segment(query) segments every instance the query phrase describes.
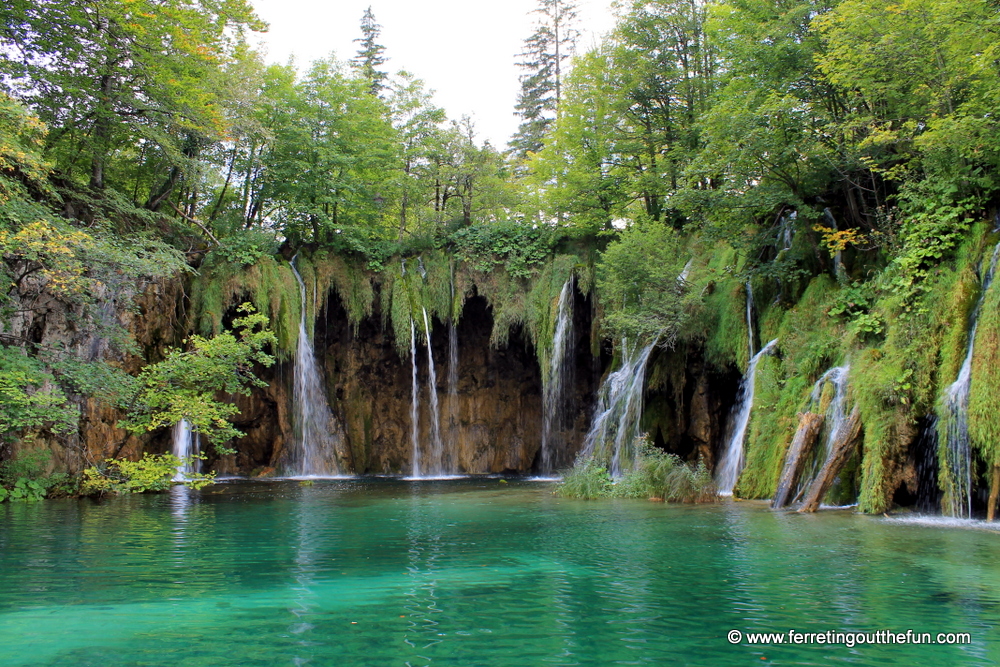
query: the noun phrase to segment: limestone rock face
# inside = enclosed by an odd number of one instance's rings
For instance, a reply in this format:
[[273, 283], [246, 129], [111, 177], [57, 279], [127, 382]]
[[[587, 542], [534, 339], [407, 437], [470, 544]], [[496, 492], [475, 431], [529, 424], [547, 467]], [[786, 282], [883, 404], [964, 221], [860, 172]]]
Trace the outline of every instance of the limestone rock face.
[[[457, 473], [526, 472], [532, 468], [540, 448], [542, 415], [541, 372], [533, 350], [521, 335], [513, 335], [507, 348], [491, 349], [489, 342], [492, 320], [484, 299], [475, 296], [467, 302], [465, 311], [455, 330], [458, 342], [458, 371], [454, 394], [449, 388], [449, 326], [441, 321], [433, 321], [431, 339], [436, 375], [444, 471]], [[334, 302], [324, 334], [319, 336], [331, 406], [344, 427], [353, 471], [357, 473], [411, 473], [414, 450], [411, 435], [412, 361], [408, 352], [400, 356], [389, 332], [382, 327], [379, 313], [362, 323], [355, 336], [346, 322], [346, 316]], [[431, 460], [431, 390], [426, 345], [417, 346], [418, 402], [418, 428], [423, 466]], [[578, 431], [567, 447], [578, 449], [584, 433]]]
[[[505, 348], [492, 349], [489, 342], [493, 322], [490, 310], [484, 298], [471, 296], [455, 329], [458, 343], [457, 382], [452, 393], [449, 384], [449, 328], [446, 322], [433, 320], [431, 335], [445, 473], [530, 472], [537, 464], [542, 432], [542, 377], [534, 349], [517, 331]], [[329, 404], [343, 432], [341, 472], [359, 474], [411, 474], [414, 450], [411, 434], [412, 361], [408, 350], [401, 355], [378, 310], [354, 331], [337, 297], [332, 294], [316, 322], [314, 346], [321, 363]], [[209, 462], [221, 474], [281, 472], [282, 455], [294, 436], [292, 408], [293, 364], [288, 360], [258, 373], [269, 385], [248, 396], [233, 397], [241, 411], [234, 424], [248, 435], [235, 443], [237, 454]], [[579, 295], [574, 387], [558, 442], [557, 463], [569, 466], [583, 442], [600, 373], [589, 352], [590, 318], [589, 302]], [[427, 472], [431, 460], [431, 408], [427, 351], [422, 339], [417, 347], [418, 403], [418, 429], [423, 472]]]

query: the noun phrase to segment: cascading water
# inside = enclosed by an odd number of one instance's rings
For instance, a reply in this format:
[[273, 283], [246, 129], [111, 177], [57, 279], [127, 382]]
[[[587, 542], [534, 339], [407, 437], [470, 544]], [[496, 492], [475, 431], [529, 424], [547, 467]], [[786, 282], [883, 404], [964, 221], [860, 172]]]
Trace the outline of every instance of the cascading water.
[[646, 365], [657, 340], [641, 348], [623, 339], [621, 349], [623, 355], [622, 364], [618, 370], [609, 374], [599, 390], [595, 414], [581, 453], [581, 459], [593, 456], [605, 461], [610, 459], [610, 471], [613, 478], [622, 477], [625, 466], [630, 465], [634, 459], [634, 439], [640, 432]]
[[[459, 355], [457, 325], [455, 317], [453, 313], [449, 318], [449, 331], [447, 389], [448, 401], [447, 438], [449, 450], [454, 453], [458, 451], [457, 435], [458, 423], [458, 393]], [[450, 286], [451, 304], [454, 309], [455, 298], [454, 265], [452, 268]]]
[[[192, 431], [190, 424], [185, 418], [174, 425], [172, 436], [172, 454], [183, 460], [199, 453], [199, 443], [197, 433]], [[178, 466], [172, 481], [184, 482], [192, 472], [196, 472], [196, 461], [189, 460]]]
[[543, 474], [551, 473], [555, 462], [556, 436], [555, 431], [560, 425], [565, 409], [564, 389], [571, 383], [566, 382], [572, 359], [572, 320], [573, 278], [571, 277], [564, 284], [558, 300], [555, 331], [553, 337], [549, 363], [543, 388], [543, 421], [540, 470]]
[[972, 457], [968, 423], [968, 404], [971, 385], [971, 374], [975, 340], [978, 324], [979, 313], [987, 292], [993, 280], [1000, 251], [1000, 244], [996, 245], [988, 267], [983, 277], [981, 293], [971, 317], [971, 324], [966, 354], [956, 380], [945, 391], [939, 423], [944, 447], [945, 478], [947, 505], [946, 509], [951, 516], [959, 518], [972, 518]]
[[421, 473], [420, 465], [421, 461], [419, 434], [419, 390], [416, 351], [416, 338], [415, 323], [411, 317], [410, 324], [411, 381], [411, 440], [413, 451], [412, 477], [420, 477]]
[[751, 358], [745, 375], [741, 381], [736, 405], [734, 407], [727, 431], [727, 443], [716, 477], [719, 495], [730, 497], [744, 463], [744, 441], [752, 410], [756, 369], [760, 359], [773, 351], [778, 342], [775, 338]]
[[813, 388], [810, 398], [810, 409], [815, 412], [820, 409], [824, 387], [828, 382], [834, 387], [834, 395], [825, 411], [824, 427], [826, 434], [822, 447], [817, 450], [813, 464], [808, 472], [800, 481], [799, 488], [806, 489], [810, 486], [831, 452], [834, 444], [838, 438], [847, 419], [845, 407], [848, 384], [849, 365], [830, 368], [818, 379]]
[[294, 438], [287, 466], [288, 472], [295, 476], [327, 476], [339, 474], [336, 454], [339, 437], [339, 430], [326, 398], [312, 342], [309, 337], [306, 325], [306, 292], [305, 285], [295, 266], [294, 257], [290, 265], [300, 289], [300, 321], [298, 341], [295, 359], [293, 386], [293, 398]]
[[429, 382], [428, 391], [430, 398], [431, 424], [431, 451], [432, 459], [429, 465], [431, 475], [440, 475], [445, 473], [446, 465], [444, 458], [444, 449], [440, 431], [440, 415], [437, 391], [437, 382], [435, 365], [432, 352], [431, 331], [426, 309], [422, 309], [429, 371]]

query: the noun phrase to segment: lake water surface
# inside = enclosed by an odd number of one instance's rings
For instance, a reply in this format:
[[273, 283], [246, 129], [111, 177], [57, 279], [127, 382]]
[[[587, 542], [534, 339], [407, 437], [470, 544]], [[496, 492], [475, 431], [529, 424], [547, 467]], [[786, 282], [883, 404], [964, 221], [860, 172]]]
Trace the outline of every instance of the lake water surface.
[[[983, 665], [1000, 663], [1000, 533], [861, 516], [842, 510], [809, 515], [775, 513], [754, 502], [685, 507], [638, 501], [574, 501], [552, 496], [552, 483], [480, 478], [434, 482], [370, 479], [318, 481], [307, 487], [293, 481], [223, 483], [196, 492], [178, 488], [165, 495], [0, 505], [0, 665], [198, 665], [441, 665], [464, 666], [605, 665]], [[969, 633], [973, 642], [959, 646], [895, 645], [747, 645], [746, 632], [907, 631]], [[741, 644], [727, 641], [731, 629], [745, 633]]]

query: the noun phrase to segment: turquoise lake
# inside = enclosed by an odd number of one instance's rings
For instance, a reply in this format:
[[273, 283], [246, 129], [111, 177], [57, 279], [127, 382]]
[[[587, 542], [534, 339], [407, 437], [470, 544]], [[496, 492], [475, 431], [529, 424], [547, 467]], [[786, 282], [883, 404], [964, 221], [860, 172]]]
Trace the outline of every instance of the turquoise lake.
[[[291, 481], [221, 483], [198, 492], [177, 488], [163, 495], [0, 505], [0, 665], [372, 665], [870, 665], [987, 665], [1000, 663], [1000, 533], [855, 515], [847, 509], [802, 515], [772, 512], [758, 502], [684, 506], [634, 501], [577, 501], [552, 496], [553, 483], [480, 478], [437, 482], [372, 479], [316, 481], [311, 487]], [[972, 643], [963, 645], [732, 645], [726, 635], [733, 629], [743, 632], [906, 631], [971, 633]]]

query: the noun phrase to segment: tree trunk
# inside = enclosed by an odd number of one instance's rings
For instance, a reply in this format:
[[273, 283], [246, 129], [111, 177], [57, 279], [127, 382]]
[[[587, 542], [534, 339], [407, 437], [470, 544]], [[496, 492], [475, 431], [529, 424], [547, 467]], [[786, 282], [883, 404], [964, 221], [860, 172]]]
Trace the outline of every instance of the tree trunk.
[[825, 463], [811, 486], [807, 492], [798, 512], [810, 513], [815, 512], [834, 480], [855, 450], [860, 439], [861, 433], [861, 423], [859, 407], [855, 406], [850, 416], [838, 433]]
[[91, 163], [90, 187], [94, 189], [103, 189], [105, 184], [104, 172], [106, 159], [109, 148], [111, 129], [111, 96], [113, 88], [113, 80], [110, 74], [100, 76], [98, 83], [98, 102], [93, 130], [93, 149]]
[[772, 503], [772, 508], [780, 509], [788, 504], [790, 494], [794, 489], [797, 483], [803, 463], [814, 444], [824, 420], [824, 415], [809, 412], [801, 413], [798, 428], [786, 455], [785, 462]]
[[1000, 494], [1000, 465], [994, 465], [992, 469], [992, 473], [990, 485], [990, 490], [987, 511], [987, 521], [994, 521], [996, 513], [998, 497]]

